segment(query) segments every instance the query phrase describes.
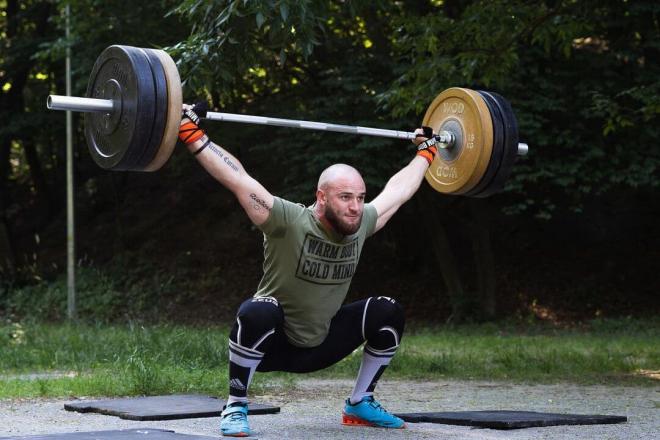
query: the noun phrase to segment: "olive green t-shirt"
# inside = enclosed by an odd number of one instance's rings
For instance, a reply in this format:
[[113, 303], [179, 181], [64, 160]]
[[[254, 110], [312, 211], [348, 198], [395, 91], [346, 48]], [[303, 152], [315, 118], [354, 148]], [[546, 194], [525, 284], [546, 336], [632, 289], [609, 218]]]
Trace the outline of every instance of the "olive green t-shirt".
[[376, 209], [371, 204], [365, 204], [360, 228], [354, 235], [342, 236], [326, 229], [314, 214], [313, 209], [275, 197], [274, 204], [267, 221], [259, 227], [264, 234], [264, 272], [255, 297], [275, 297], [283, 308], [285, 316], [284, 330], [290, 342], [296, 346], [311, 347], [319, 345], [326, 338], [331, 320], [343, 303], [358, 262], [365, 239], [374, 233], [377, 217]]

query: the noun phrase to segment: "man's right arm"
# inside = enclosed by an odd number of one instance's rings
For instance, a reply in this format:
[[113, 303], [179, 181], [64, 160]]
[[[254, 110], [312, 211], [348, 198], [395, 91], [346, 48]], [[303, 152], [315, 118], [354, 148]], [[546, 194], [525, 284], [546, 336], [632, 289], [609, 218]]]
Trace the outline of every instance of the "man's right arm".
[[[257, 181], [247, 173], [238, 159], [221, 147], [211, 142], [205, 134], [198, 139], [186, 144], [189, 151], [193, 153], [202, 166], [217, 180], [234, 194], [252, 222], [256, 225], [262, 225], [268, 218], [274, 202], [274, 197]], [[182, 128], [186, 123], [190, 123], [189, 119], [185, 118], [182, 122]]]

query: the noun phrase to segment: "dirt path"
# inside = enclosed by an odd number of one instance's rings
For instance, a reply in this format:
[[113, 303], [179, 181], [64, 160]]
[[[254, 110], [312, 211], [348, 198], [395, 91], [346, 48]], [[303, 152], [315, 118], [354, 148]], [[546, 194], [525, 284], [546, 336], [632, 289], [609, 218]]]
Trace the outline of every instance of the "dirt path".
[[[352, 382], [343, 380], [304, 380], [298, 382], [293, 390], [273, 389], [266, 394], [255, 396], [255, 400], [281, 405], [281, 413], [274, 415], [252, 416], [250, 420], [255, 438], [266, 439], [430, 439], [434, 438], [457, 439], [655, 439], [660, 431], [660, 387], [582, 386], [568, 384], [548, 385], [518, 385], [502, 383], [445, 381], [441, 382], [384, 381], [379, 384], [377, 397], [390, 412], [482, 410], [496, 409], [544, 411], [562, 413], [623, 415], [628, 417], [628, 423], [613, 425], [565, 426], [502, 431], [436, 424], [409, 424], [406, 430], [392, 430], [344, 427], [340, 424], [340, 414], [343, 401], [352, 388]], [[63, 411], [64, 400], [30, 400], [26, 401], [0, 401], [0, 437], [66, 432], [87, 431], [149, 427], [173, 430], [177, 432], [218, 437], [218, 418], [208, 418], [155, 422], [135, 422], [108, 416]]]

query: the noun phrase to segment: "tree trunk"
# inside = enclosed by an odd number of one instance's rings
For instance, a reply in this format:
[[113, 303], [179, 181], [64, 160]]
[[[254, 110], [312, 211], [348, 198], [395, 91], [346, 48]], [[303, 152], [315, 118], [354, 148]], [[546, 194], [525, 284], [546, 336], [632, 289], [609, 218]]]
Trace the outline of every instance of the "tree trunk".
[[9, 168], [9, 159], [11, 143], [10, 139], [5, 139], [0, 144], [0, 267], [6, 266], [12, 278], [15, 272], [16, 255], [15, 248], [13, 243], [8, 220], [7, 221], [6, 210], [10, 203], [8, 182]]
[[124, 230], [122, 218], [123, 212], [123, 204], [126, 198], [128, 173], [112, 173], [110, 177], [114, 196], [115, 220], [115, 231], [117, 235], [117, 239], [114, 242], [114, 252], [119, 253], [125, 249], [126, 247]]
[[476, 278], [477, 300], [481, 317], [488, 320], [494, 319], [496, 314], [496, 304], [495, 297], [496, 283], [494, 263], [494, 259], [490, 235], [490, 211], [489, 201], [485, 199], [480, 199], [470, 198], [468, 202], [473, 219], [469, 224], [470, 238], [471, 238], [477, 277]]
[[[22, 143], [27, 163], [30, 169], [30, 173], [34, 186], [39, 204], [46, 208], [47, 214], [44, 218], [46, 222], [54, 209], [54, 201], [43, 171], [35, 143], [35, 137], [33, 133], [32, 135], [22, 137]], [[19, 78], [15, 79], [14, 88], [10, 92], [15, 91], [15, 95], [12, 99], [15, 114], [24, 114], [25, 110], [24, 89], [26, 85], [29, 73], [34, 66], [35, 62], [33, 61], [24, 65], [18, 74]], [[40, 5], [40, 7], [35, 15], [35, 26], [34, 37], [43, 37], [46, 33], [49, 25], [48, 20], [50, 15], [51, 7], [49, 4]]]
[[428, 239], [436, 259], [436, 268], [442, 275], [450, 302], [452, 309], [452, 314], [447, 321], [460, 321], [464, 319], [466, 310], [469, 302], [465, 292], [464, 286], [456, 262], [455, 254], [452, 252], [450, 243], [445, 228], [442, 223], [437, 212], [437, 204], [438, 206], [437, 194], [430, 194], [430, 189], [423, 187], [418, 193], [417, 201], [429, 235]]
[[12, 240], [10, 232], [9, 224], [7, 219], [6, 210], [10, 203], [8, 179], [10, 166], [9, 161], [11, 143], [11, 139], [5, 138], [0, 143], [0, 266], [7, 264], [8, 271], [13, 275], [15, 267], [16, 257], [15, 247]]
[[1, 273], [5, 267], [9, 274], [10, 278], [13, 278], [15, 274], [16, 258], [15, 248], [6, 217], [4, 215], [0, 215], [0, 271]]
[[37, 150], [31, 139], [25, 139], [23, 142], [24, 153], [30, 170], [30, 174], [33, 182], [39, 206], [45, 207], [46, 215], [41, 217], [46, 223], [49, 219], [50, 215], [55, 209], [55, 203], [43, 171]]
[[9, 203], [8, 180], [10, 167], [10, 163], [9, 161], [10, 157], [11, 141], [8, 137], [0, 138], [0, 212], [4, 212]]

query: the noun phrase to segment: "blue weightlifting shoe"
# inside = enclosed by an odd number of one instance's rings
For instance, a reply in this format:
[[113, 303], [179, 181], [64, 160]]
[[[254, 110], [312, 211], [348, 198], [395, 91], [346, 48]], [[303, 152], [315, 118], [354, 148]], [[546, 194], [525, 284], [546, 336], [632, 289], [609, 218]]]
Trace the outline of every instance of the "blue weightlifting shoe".
[[405, 424], [403, 420], [389, 413], [371, 396], [366, 396], [359, 402], [355, 404], [351, 404], [349, 399], [347, 399], [342, 416], [342, 424], [352, 426], [367, 426], [389, 428], [405, 428]]
[[250, 435], [250, 431], [248, 421], [247, 419], [248, 407], [246, 403], [238, 402], [234, 402], [226, 407], [222, 412], [221, 415], [220, 429], [223, 436], [240, 437], [246, 437]]

